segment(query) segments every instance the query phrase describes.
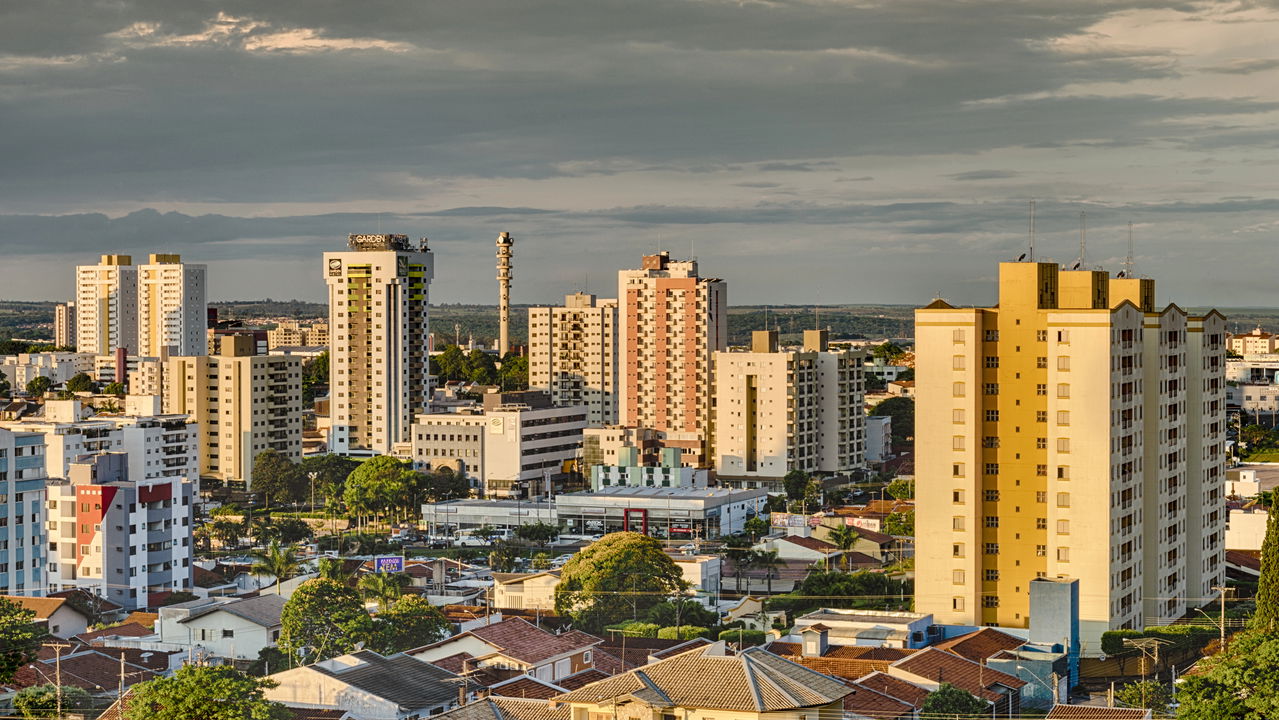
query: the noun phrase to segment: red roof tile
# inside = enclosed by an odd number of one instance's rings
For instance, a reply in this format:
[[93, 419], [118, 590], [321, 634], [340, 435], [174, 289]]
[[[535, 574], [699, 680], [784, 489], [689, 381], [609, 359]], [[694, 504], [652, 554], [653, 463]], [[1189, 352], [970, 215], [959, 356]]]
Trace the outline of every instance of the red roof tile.
[[789, 535], [779, 539], [782, 541], [788, 542], [805, 548], [811, 550], [828, 554], [841, 552], [838, 547], [830, 543], [813, 538]]
[[983, 662], [1001, 651], [1014, 649], [1026, 644], [1021, 638], [990, 628], [985, 628], [935, 644], [933, 647], [950, 652], [975, 662]]
[[1144, 709], [1103, 707], [1093, 706], [1056, 705], [1045, 717], [1049, 720], [1144, 720], [1152, 717], [1152, 711]]
[[913, 705], [881, 693], [867, 686], [853, 682], [849, 682], [850, 687], [854, 688], [853, 692], [843, 698], [843, 704], [845, 711], [868, 717], [886, 720], [896, 720], [900, 718], [913, 718], [915, 710]]
[[922, 707], [924, 701], [930, 693], [928, 690], [882, 672], [875, 672], [856, 680], [857, 685], [866, 687], [911, 705], [916, 708]]
[[931, 681], [944, 681], [989, 701], [996, 702], [1003, 698], [1003, 694], [991, 690], [992, 686], [999, 685], [1018, 690], [1027, 683], [1014, 676], [992, 669], [949, 652], [929, 647], [894, 663], [892, 667]]
[[563, 693], [562, 689], [540, 681], [525, 675], [514, 679], [496, 684], [490, 687], [490, 694], [495, 695], [513, 697], [541, 699], [547, 699]]

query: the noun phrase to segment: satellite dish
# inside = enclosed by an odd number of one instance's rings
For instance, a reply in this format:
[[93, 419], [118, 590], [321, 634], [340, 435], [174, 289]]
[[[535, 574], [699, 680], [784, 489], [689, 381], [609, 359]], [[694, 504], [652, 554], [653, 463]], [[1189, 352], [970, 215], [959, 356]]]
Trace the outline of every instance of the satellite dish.
[[1081, 261], [1077, 261], [1071, 266], [1071, 270], [1077, 270], [1079, 269], [1081, 265]]
[[1017, 258], [1017, 262], [1020, 262], [1025, 260], [1027, 256], [1027, 253], [1023, 253]]
[[1107, 655], [1103, 653], [1103, 654], [1099, 655], [1099, 660], [1103, 662], [1107, 660]]

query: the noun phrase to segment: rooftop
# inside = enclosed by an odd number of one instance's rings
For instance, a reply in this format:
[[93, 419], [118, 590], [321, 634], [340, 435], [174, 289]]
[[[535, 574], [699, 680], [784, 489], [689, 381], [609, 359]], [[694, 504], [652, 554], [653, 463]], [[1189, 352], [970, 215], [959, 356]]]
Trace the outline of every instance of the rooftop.
[[557, 705], [542, 699], [528, 699], [509, 697], [490, 696], [435, 717], [448, 720], [567, 720], [570, 716], [570, 708], [566, 705]]
[[1024, 639], [990, 628], [984, 628], [935, 644], [933, 647], [950, 652], [975, 662], [982, 662], [1002, 651], [1015, 649], [1026, 644]]
[[308, 666], [311, 670], [321, 673], [395, 704], [409, 711], [444, 704], [457, 697], [457, 675], [434, 665], [417, 660], [405, 654], [398, 654], [386, 657], [372, 651], [364, 650]]
[[1046, 716], [1046, 720], [1146, 720], [1153, 717], [1152, 711], [1147, 709], [1102, 707], [1094, 706], [1055, 705]]

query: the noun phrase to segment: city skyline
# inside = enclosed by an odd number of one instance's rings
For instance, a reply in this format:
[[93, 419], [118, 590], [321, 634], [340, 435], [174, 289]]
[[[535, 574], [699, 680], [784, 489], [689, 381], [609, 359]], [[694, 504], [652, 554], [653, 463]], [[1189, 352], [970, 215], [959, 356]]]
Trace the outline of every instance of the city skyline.
[[[844, 5], [678, 3], [513, 10], [488, 3], [419, 7], [223, 3], [218, 7], [132, 2], [70, 10], [23, 2], [9, 10], [0, 33], [0, 115], [6, 118], [0, 204], [0, 286], [6, 299], [64, 299], [71, 285], [53, 269], [112, 253], [180, 252], [222, 279], [210, 299], [270, 296], [322, 299], [310, 262], [354, 231], [428, 235], [442, 262], [436, 297], [458, 302], [492, 302], [491, 237], [506, 230], [521, 238], [517, 304], [546, 304], [574, 290], [600, 291], [613, 271], [660, 247], [682, 257], [691, 250], [740, 287], [736, 303], [920, 303], [938, 293], [960, 304], [984, 304], [994, 293], [993, 262], [1015, 258], [1026, 245], [1026, 200], [1039, 198], [1040, 254], [1073, 262], [1080, 209], [1088, 212], [1090, 255], [1113, 268], [1125, 253], [1127, 222], [1136, 225], [1137, 269], [1193, 305], [1267, 305], [1275, 261], [1258, 252], [1274, 239], [1277, 198], [1268, 182], [1279, 101], [1279, 54], [1266, 37], [1279, 9], [1258, 3], [1200, 3], [1169, 7], [1078, 0], [1043, 9], [998, 1], [971, 8], [936, 2]], [[1242, 267], [1212, 271], [1222, 248], [1250, 257]]]

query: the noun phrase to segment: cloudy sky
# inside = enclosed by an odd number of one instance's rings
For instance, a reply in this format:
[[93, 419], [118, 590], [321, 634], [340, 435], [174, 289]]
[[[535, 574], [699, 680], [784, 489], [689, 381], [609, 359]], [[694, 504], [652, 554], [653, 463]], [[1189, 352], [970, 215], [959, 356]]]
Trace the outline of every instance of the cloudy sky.
[[1128, 222], [1135, 224], [1136, 269], [1160, 279], [1160, 300], [1192, 305], [1279, 305], [1274, 288], [1279, 262], [1279, 1], [1147, 2], [1140, 0], [360, 0], [193, 1], [189, 0], [11, 0], [0, 4], [0, 299], [60, 299], [70, 295], [72, 263], [91, 263], [99, 252], [176, 252], [211, 265], [211, 298], [323, 298], [320, 252], [342, 248], [347, 232], [397, 232], [430, 237], [436, 256], [435, 302], [494, 302], [493, 238], [504, 229], [516, 236], [516, 302], [544, 302], [583, 287], [611, 296], [617, 270], [658, 247], [699, 257], [704, 274], [727, 278], [732, 303], [920, 303], [938, 294], [965, 304], [992, 301], [994, 264], [1025, 250], [1028, 200], [1038, 199], [1039, 254], [1068, 263], [1078, 257], [1079, 212], [1087, 212], [1089, 260], [1114, 267], [1125, 254]]

